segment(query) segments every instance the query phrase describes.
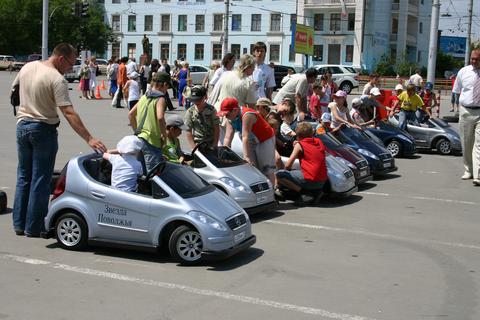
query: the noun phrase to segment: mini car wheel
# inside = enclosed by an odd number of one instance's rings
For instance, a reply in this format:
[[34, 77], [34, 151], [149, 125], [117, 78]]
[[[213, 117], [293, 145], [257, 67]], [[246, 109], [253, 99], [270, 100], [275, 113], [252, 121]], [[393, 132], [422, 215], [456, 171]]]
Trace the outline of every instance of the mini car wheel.
[[387, 150], [391, 153], [393, 157], [397, 157], [401, 155], [402, 150], [402, 146], [401, 143], [395, 140], [391, 140], [386, 146]]
[[69, 250], [80, 250], [86, 247], [87, 243], [87, 239], [88, 235], [87, 226], [84, 220], [76, 214], [72, 213], [65, 213], [59, 217], [56, 223], [55, 230], [56, 239], [62, 248]]
[[438, 152], [443, 155], [447, 155], [451, 153], [452, 152], [451, 148], [451, 144], [449, 140], [444, 138], [440, 138], [436, 143], [436, 147], [437, 151]]
[[200, 233], [196, 230], [186, 225], [182, 225], [174, 230], [170, 237], [169, 244], [169, 249], [170, 253], [175, 259], [180, 261], [180, 263], [187, 265], [192, 265], [200, 262], [202, 258], [201, 253], [203, 248], [203, 244], [202, 239]]

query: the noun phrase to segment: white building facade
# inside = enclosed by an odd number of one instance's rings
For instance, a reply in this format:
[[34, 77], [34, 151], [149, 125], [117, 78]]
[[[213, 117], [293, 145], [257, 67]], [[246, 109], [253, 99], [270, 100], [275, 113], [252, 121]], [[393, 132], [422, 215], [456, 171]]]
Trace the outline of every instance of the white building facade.
[[[408, 60], [423, 66], [427, 65], [432, 0], [344, 0], [344, 7], [341, 0], [299, 0], [295, 1], [281, 0], [230, 0], [228, 28], [228, 49], [238, 57], [245, 53], [251, 53], [252, 45], [259, 40], [267, 43], [267, 54], [266, 61], [278, 64], [301, 66], [305, 64], [305, 57], [291, 52], [291, 26], [298, 12], [298, 22], [314, 28], [314, 55], [308, 58], [308, 64], [346, 64], [371, 70], [384, 55], [391, 56], [401, 59], [405, 54]], [[143, 52], [142, 39], [145, 34], [149, 39], [151, 48], [150, 56], [154, 58], [165, 58], [171, 62], [175, 59], [182, 58], [193, 64], [209, 65], [213, 60], [221, 60], [224, 54], [223, 49], [226, 3], [222, 0], [105, 0], [106, 19], [114, 31], [116, 40], [108, 45], [108, 55], [136, 57], [138, 59]]]

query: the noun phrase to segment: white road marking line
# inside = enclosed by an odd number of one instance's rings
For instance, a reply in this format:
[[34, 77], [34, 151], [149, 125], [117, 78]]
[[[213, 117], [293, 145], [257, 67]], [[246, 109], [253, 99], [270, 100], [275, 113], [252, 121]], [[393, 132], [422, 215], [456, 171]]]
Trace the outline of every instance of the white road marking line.
[[196, 288], [184, 285], [134, 277], [123, 274], [116, 273], [80, 267], [40, 260], [8, 254], [1, 254], [0, 258], [7, 260], [23, 263], [38, 265], [46, 265], [53, 268], [98, 277], [157, 287], [168, 289], [174, 289], [198, 295], [215, 297], [227, 300], [231, 300], [261, 306], [284, 310], [324, 317], [329, 319], [348, 320], [374, 320], [376, 319], [355, 315], [337, 313], [321, 309], [308, 307], [268, 300], [252, 297], [233, 294], [226, 292], [209, 290]]
[[4, 190], [11, 189], [9, 187], [0, 187], [0, 189]]
[[137, 263], [133, 263], [129, 262], [121, 261], [120, 260], [116, 261], [104, 259], [95, 259], [95, 262], [98, 262], [112, 264], [122, 264], [134, 266], [147, 267], [148, 267], [148, 265]]
[[372, 195], [388, 197], [393, 196], [397, 197], [404, 198], [419, 200], [423, 200], [436, 201], [450, 203], [461, 204], [477, 206], [480, 206], [480, 203], [473, 202], [469, 201], [456, 200], [450, 199], [435, 198], [431, 197], [413, 196], [405, 196], [394, 194], [371, 192], [365, 191], [361, 191], [357, 194]]
[[340, 228], [331, 227], [319, 225], [314, 225], [298, 223], [280, 221], [268, 220], [260, 223], [265, 223], [282, 225], [305, 228], [312, 229], [355, 234], [374, 237], [381, 238], [404, 241], [420, 243], [426, 243], [446, 246], [453, 247], [480, 250], [480, 246], [460, 243], [456, 243], [440, 241], [436, 240], [425, 239], [411, 238], [393, 235], [387, 234], [383, 234], [360, 230]]

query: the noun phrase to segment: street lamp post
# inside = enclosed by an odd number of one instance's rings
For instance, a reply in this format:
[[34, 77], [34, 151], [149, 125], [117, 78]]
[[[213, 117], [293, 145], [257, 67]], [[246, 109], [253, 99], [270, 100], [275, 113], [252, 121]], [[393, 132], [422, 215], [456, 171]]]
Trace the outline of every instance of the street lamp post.
[[49, 0], [43, 0], [43, 6], [42, 27], [42, 60], [46, 60], [48, 56], [48, 22], [49, 16], [48, 14]]

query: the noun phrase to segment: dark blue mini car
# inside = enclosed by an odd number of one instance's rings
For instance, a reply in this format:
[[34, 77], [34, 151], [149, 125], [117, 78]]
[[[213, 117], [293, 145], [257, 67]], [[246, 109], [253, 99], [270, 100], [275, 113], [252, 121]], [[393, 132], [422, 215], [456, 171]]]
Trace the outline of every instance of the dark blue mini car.
[[404, 157], [411, 156], [416, 153], [416, 149], [415, 140], [410, 134], [386, 122], [380, 121], [375, 128], [365, 128], [366, 133], [371, 135], [373, 139], [374, 138], [378, 138], [381, 142], [392, 155], [394, 157]]
[[346, 127], [334, 133], [335, 137], [341, 142], [351, 147], [360, 154], [365, 157], [370, 167], [372, 174], [376, 176], [384, 175], [397, 170], [393, 156], [383, 145], [370, 137], [365, 131], [347, 127]]

